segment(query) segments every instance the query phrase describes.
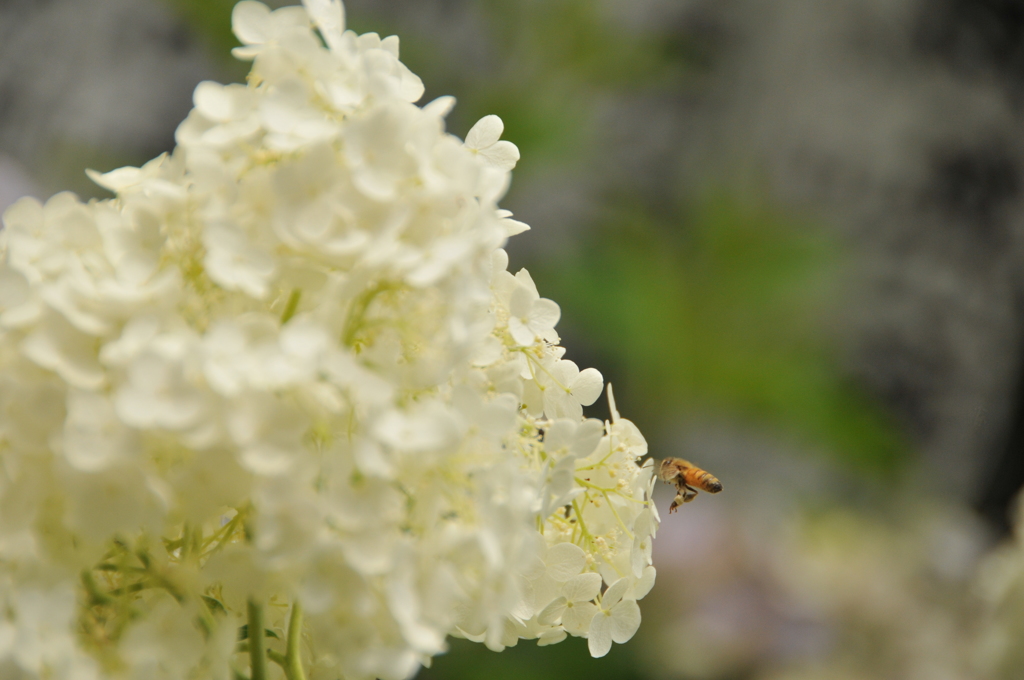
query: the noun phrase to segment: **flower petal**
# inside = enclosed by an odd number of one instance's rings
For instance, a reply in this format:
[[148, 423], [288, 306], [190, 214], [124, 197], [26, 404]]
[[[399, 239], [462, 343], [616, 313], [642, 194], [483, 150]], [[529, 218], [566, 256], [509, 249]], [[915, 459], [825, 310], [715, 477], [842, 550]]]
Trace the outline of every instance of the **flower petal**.
[[470, 130], [467, 135], [465, 142], [466, 146], [475, 150], [482, 150], [495, 144], [500, 138], [504, 128], [502, 120], [497, 115], [487, 115], [479, 120]]
[[559, 621], [566, 610], [567, 601], [565, 597], [558, 597], [547, 605], [540, 613], [537, 620], [541, 625], [552, 625]]
[[631, 578], [623, 577], [611, 584], [602, 597], [602, 606], [608, 610], [622, 600], [631, 585]]
[[520, 152], [514, 143], [507, 141], [499, 141], [494, 144], [480, 151], [480, 155], [484, 157], [496, 167], [505, 171], [512, 171], [520, 158]]
[[612, 640], [612, 625], [610, 613], [603, 611], [599, 611], [592, 619], [588, 633], [588, 647], [592, 657], [597, 658], [603, 657], [610, 651]]
[[590, 602], [578, 602], [567, 608], [561, 618], [561, 624], [564, 629], [575, 636], [582, 636], [587, 633], [594, 618], [598, 613], [597, 606]]
[[509, 302], [509, 310], [512, 316], [525, 319], [529, 317], [533, 309], [533, 305], [539, 299], [537, 294], [526, 286], [522, 285], [516, 285], [511, 294]]
[[456, 99], [448, 94], [435, 99], [423, 106], [423, 111], [432, 115], [443, 118], [447, 116], [454, 107], [456, 103]]
[[571, 543], [561, 543], [551, 547], [548, 551], [545, 561], [548, 567], [548, 574], [556, 581], [563, 582], [580, 573], [586, 565], [586, 555], [582, 549]]
[[264, 44], [269, 38], [268, 30], [271, 10], [263, 3], [252, 0], [243, 0], [234, 7], [232, 14], [232, 31], [244, 45], [255, 45]]
[[648, 565], [644, 570], [640, 578], [634, 586], [634, 595], [637, 600], [641, 599], [647, 595], [654, 586], [656, 578], [656, 571], [655, 567]]
[[568, 600], [576, 602], [582, 602], [591, 600], [599, 594], [602, 580], [599, 574], [592, 572], [588, 572], [573, 577], [567, 581], [563, 589], [563, 592]]
[[614, 642], [622, 644], [630, 640], [638, 629], [641, 621], [640, 609], [635, 600], [629, 599], [620, 602], [612, 608], [611, 623], [611, 638]]
[[587, 368], [581, 372], [570, 388], [572, 395], [584, 406], [588, 406], [594, 403], [601, 393], [603, 389], [603, 376], [596, 368]]
[[537, 643], [538, 646], [545, 646], [559, 643], [564, 640], [567, 636], [566, 632], [561, 629], [554, 629], [544, 633], [538, 638]]
[[319, 30], [329, 48], [336, 51], [340, 48], [345, 25], [345, 17], [344, 8], [340, 0], [303, 0], [304, 5], [314, 23]]
[[551, 300], [542, 298], [533, 302], [530, 311], [530, 315], [531, 325], [535, 328], [547, 329], [554, 328], [560, 318], [560, 308], [558, 304]]

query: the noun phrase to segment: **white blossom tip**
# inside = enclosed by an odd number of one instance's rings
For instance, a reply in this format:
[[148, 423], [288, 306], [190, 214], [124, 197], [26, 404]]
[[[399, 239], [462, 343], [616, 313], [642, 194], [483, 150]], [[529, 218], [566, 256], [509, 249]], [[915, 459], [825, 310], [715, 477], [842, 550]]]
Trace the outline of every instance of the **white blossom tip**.
[[243, 0], [235, 5], [232, 14], [232, 29], [237, 38], [245, 45], [263, 44], [267, 41], [269, 36], [266, 30], [267, 21], [271, 13], [271, 9], [264, 4], [255, 0]]
[[313, 23], [319, 30], [329, 48], [333, 50], [340, 50], [342, 43], [342, 36], [345, 29], [345, 13], [343, 3], [339, 0], [302, 0], [304, 5]]

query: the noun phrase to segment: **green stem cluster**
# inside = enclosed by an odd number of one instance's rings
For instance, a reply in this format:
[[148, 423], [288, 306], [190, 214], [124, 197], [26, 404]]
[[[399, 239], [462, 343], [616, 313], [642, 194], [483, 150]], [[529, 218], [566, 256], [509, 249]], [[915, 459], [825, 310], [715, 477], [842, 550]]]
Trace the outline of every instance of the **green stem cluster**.
[[248, 616], [246, 631], [246, 639], [240, 651], [247, 651], [250, 661], [251, 677], [247, 677], [238, 671], [234, 672], [236, 680], [267, 680], [267, 659], [281, 666], [287, 680], [305, 680], [305, 675], [301, 660], [301, 636], [303, 624], [303, 609], [298, 601], [294, 601], [289, 619], [285, 653], [266, 647], [266, 630], [263, 615], [263, 606], [251, 600], [247, 604]]
[[172, 570], [156, 562], [151, 556], [144, 540], [139, 539], [134, 547], [121, 539], [115, 540], [111, 548], [94, 568], [82, 570], [81, 577], [85, 605], [80, 622], [80, 630], [85, 640], [102, 654], [110, 651], [120, 638], [129, 623], [139, 615], [135, 604], [141, 592], [152, 589], [163, 589], [179, 602], [184, 602], [185, 596], [178, 584]]
[[[187, 571], [200, 568], [210, 556], [227, 545], [249, 538], [248, 507], [241, 507], [221, 526], [211, 529], [192, 523], [183, 524], [177, 537], [162, 539], [162, 547], [167, 559], [156, 559], [145, 536], [138, 537], [133, 541], [117, 538], [97, 565], [81, 573], [84, 606], [80, 622], [80, 633], [87, 644], [95, 649], [101, 659], [117, 667], [117, 643], [131, 622], [143, 614], [138, 601], [147, 591], [162, 589], [183, 605], [189, 598], [180, 583], [188, 581]], [[251, 677], [233, 669], [235, 680], [267, 680], [267, 659], [283, 667], [287, 680], [306, 680], [299, 655], [303, 616], [301, 606], [295, 602], [290, 616], [285, 654], [266, 647], [266, 636], [278, 636], [265, 628], [262, 605], [250, 601], [247, 606], [248, 625], [243, 627], [239, 651], [249, 653]], [[201, 594], [196, 623], [206, 636], [212, 635], [218, 624], [216, 617], [226, 613], [218, 589]]]

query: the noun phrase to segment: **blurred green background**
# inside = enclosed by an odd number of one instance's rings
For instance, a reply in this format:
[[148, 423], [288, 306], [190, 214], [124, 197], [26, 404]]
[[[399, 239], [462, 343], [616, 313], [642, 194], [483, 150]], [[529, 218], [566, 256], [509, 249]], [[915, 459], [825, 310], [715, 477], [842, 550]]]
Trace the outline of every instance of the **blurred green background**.
[[[1024, 561], [1015, 542], [997, 542], [1009, 525], [1022, 452], [1016, 437], [1020, 318], [1018, 169], [1023, 163], [1016, 54], [1024, 54], [1024, 11], [1001, 13], [995, 2], [841, 2], [810, 9], [806, 3], [575, 0], [355, 0], [347, 3], [350, 29], [400, 35], [403, 60], [426, 84], [425, 101], [449, 93], [459, 100], [448, 129], [461, 138], [482, 115], [499, 114], [522, 156], [504, 204], [534, 228], [510, 242], [511, 267], [528, 267], [541, 292], [563, 308], [559, 328], [570, 359], [599, 369], [615, 387], [619, 409], [646, 433], [654, 458], [681, 454], [722, 478], [725, 493], [700, 498], [663, 522], [654, 553], [659, 583], [642, 604], [644, 622], [634, 640], [593, 661], [581, 639], [541, 649], [529, 640], [498, 655], [460, 639], [418, 677], [426, 679], [685, 678], [719, 680], [805, 678], [1024, 678], [1019, 651], [1024, 645]], [[203, 56], [199, 76], [241, 80], [247, 67], [229, 58], [231, 0], [161, 0], [182, 51]], [[155, 151], [67, 138], [47, 160], [20, 158], [13, 142], [0, 149], [23, 161], [41, 189], [92, 190], [60, 168], [141, 163]], [[599, 402], [590, 415], [607, 417], [607, 407]]]

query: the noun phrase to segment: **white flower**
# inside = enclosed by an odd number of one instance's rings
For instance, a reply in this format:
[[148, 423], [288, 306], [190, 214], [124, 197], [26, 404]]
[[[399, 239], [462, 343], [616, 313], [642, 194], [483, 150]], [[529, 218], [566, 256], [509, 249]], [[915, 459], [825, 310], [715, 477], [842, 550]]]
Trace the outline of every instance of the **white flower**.
[[25, 357], [33, 361], [41, 367], [53, 371], [71, 386], [94, 391], [104, 385], [105, 377], [96, 355], [96, 346], [95, 339], [73, 327], [64, 317], [52, 311], [45, 314], [25, 337], [21, 345], [21, 350]]
[[65, 422], [61, 447], [67, 460], [72, 467], [85, 472], [94, 472], [105, 469], [115, 462], [128, 458], [138, 446], [134, 432], [120, 420], [109, 398], [104, 395], [82, 390], [70, 390], [67, 401], [67, 418]]
[[509, 329], [514, 339], [521, 345], [532, 345], [538, 338], [553, 342], [559, 339], [554, 330], [561, 313], [557, 303], [547, 299], [540, 298], [533, 280], [526, 270], [520, 270], [515, 278], [517, 284], [511, 293], [509, 301]]
[[577, 546], [570, 543], [559, 543], [548, 549], [545, 559], [548, 574], [554, 581], [563, 582], [580, 573], [586, 565], [586, 553]]
[[610, 649], [613, 641], [621, 644], [632, 638], [640, 624], [640, 610], [634, 598], [624, 598], [630, 586], [628, 579], [623, 578], [612, 584], [604, 594], [597, 612], [591, 620], [588, 633], [588, 646], [592, 656], [596, 658], [606, 655]]
[[562, 595], [555, 599], [538, 616], [540, 623], [560, 623], [571, 634], [578, 636], [586, 635], [598, 607], [592, 602], [599, 594], [602, 580], [599, 574], [588, 572], [574, 577], [565, 583], [562, 589]]
[[528, 228], [498, 207], [519, 154], [494, 115], [479, 120], [462, 142], [444, 130], [451, 97], [417, 107], [424, 85], [399, 60], [398, 38], [348, 32], [339, 0], [306, 0], [305, 5], [274, 10], [248, 0], [235, 6], [236, 55], [254, 62], [246, 85], [199, 84], [194, 109], [176, 131], [177, 149], [142, 166], [89, 175], [117, 197], [85, 204], [70, 194], [19, 201], [5, 213], [0, 239], [0, 666], [28, 679], [225, 678], [249, 661], [235, 650], [239, 626], [265, 616], [262, 627], [311, 642], [300, 646], [311, 677], [408, 678], [458, 634], [499, 650], [527, 637], [552, 645], [569, 635], [590, 637], [592, 653], [632, 636], [632, 608], [654, 583], [649, 550], [658, 521], [650, 502], [651, 466], [637, 466], [647, 443], [612, 404], [612, 422], [583, 419], [582, 410], [601, 394], [602, 374], [567, 360], [555, 329], [561, 309], [541, 296], [528, 272], [509, 273], [504, 239]]
[[305, 5], [310, 17], [325, 40], [329, 48], [336, 51], [340, 49], [345, 25], [345, 15], [344, 8], [340, 0], [308, 0]]
[[492, 164], [500, 170], [509, 171], [514, 168], [520, 157], [518, 149], [513, 143], [506, 141], [499, 141], [504, 129], [503, 123], [499, 117], [494, 115], [488, 115], [478, 121], [468, 132], [465, 143], [468, 148], [484, 157]]
[[[124, 641], [125, 652], [122, 657], [126, 666], [125, 675], [133, 680], [174, 680], [185, 676], [200, 660], [205, 650], [202, 634], [188, 619], [181, 607], [169, 594], [158, 592], [147, 604], [147, 610], [143, 618], [130, 629]], [[166, 654], [165, 648], [176, 649], [175, 654]], [[197, 616], [199, 612], [195, 610], [192, 616]]]
[[273, 258], [252, 244], [241, 232], [226, 225], [210, 225], [204, 233], [204, 244], [208, 252], [204, 263], [207, 272], [214, 281], [229, 290], [239, 290], [257, 299], [265, 298], [269, 290], [269, 281], [275, 270]]
[[181, 335], [162, 335], [155, 339], [153, 345], [136, 357], [127, 368], [125, 381], [115, 395], [114, 404], [119, 416], [127, 425], [141, 429], [156, 428], [182, 431], [191, 429], [201, 423], [207, 414], [208, 405], [203, 392], [188, 376], [189, 355], [198, 349], [194, 338]]
[[543, 502], [540, 515], [546, 518], [557, 509], [565, 506], [585, 490], [575, 482], [576, 458], [585, 456], [592, 452], [600, 440], [603, 433], [602, 424], [593, 418], [580, 422], [569, 419], [561, 419], [553, 422], [546, 429], [544, 440], [544, 447], [550, 462], [542, 494]]
[[64, 583], [50, 589], [37, 584], [23, 584], [20, 588], [7, 592], [6, 615], [13, 614], [15, 625], [7, 628], [0, 623], [0, 639], [7, 637], [6, 650], [0, 642], [0, 669], [6, 656], [14, 663], [16, 676], [58, 678], [70, 680], [95, 680], [99, 675], [96, 663], [75, 647], [74, 619], [75, 615], [75, 594], [70, 584]]
[[582, 406], [593, 404], [603, 389], [603, 378], [597, 369], [591, 368], [580, 371], [577, 365], [569, 360], [559, 360], [548, 364], [541, 364], [536, 371], [536, 383], [542, 393], [543, 411], [552, 418], [582, 419]]
[[296, 7], [283, 8], [272, 12], [266, 5], [250, 0], [244, 0], [235, 6], [232, 16], [232, 26], [235, 34], [245, 47], [234, 48], [233, 54], [240, 59], [250, 59], [258, 55], [266, 48], [279, 45], [293, 36], [304, 36], [308, 33], [309, 17], [302, 8]]

